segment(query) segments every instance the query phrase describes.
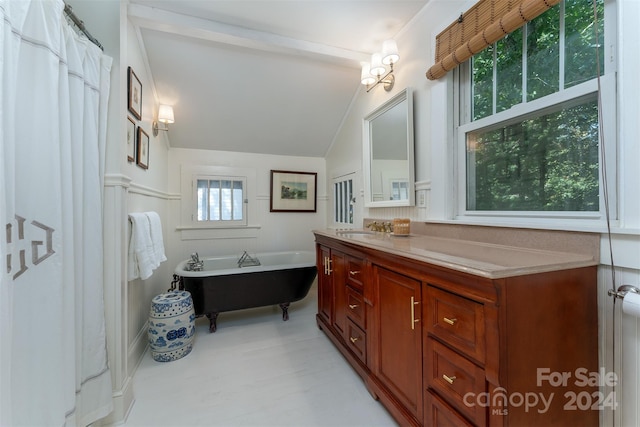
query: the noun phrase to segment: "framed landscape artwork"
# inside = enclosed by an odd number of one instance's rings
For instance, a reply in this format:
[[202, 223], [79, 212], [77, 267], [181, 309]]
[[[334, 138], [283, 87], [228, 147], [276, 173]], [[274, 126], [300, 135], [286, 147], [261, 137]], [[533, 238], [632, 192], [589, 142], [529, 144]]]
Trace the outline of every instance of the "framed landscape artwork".
[[313, 172], [299, 172], [293, 171], [271, 170], [270, 212], [316, 212], [317, 173]]

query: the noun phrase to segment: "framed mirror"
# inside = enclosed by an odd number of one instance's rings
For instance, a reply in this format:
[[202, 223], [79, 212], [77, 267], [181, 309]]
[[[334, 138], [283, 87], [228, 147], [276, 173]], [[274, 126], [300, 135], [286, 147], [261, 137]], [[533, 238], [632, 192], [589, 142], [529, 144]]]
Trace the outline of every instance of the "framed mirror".
[[413, 100], [411, 88], [406, 88], [364, 118], [363, 131], [363, 151], [365, 190], [365, 207], [386, 207], [413, 206], [415, 202], [414, 177], [414, 143], [413, 120]]

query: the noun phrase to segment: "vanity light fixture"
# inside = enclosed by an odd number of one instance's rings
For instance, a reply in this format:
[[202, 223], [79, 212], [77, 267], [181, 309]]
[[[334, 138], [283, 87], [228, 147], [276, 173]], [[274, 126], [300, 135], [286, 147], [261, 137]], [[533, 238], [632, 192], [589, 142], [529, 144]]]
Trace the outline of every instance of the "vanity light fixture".
[[[383, 42], [382, 51], [378, 53], [373, 54], [370, 63], [362, 63], [361, 79], [361, 83], [367, 87], [367, 93], [382, 82], [385, 91], [390, 91], [393, 87], [395, 82], [395, 78], [393, 74], [394, 66], [400, 59], [396, 42], [392, 39], [388, 39]], [[387, 64], [389, 67], [389, 71], [387, 71]]]
[[[169, 131], [168, 124], [175, 122], [173, 110], [172, 106], [160, 104], [158, 111], [158, 117], [157, 121], [154, 121], [152, 125], [153, 127], [153, 135], [157, 136], [159, 131]], [[165, 128], [159, 128], [158, 126], [158, 122], [165, 123]]]

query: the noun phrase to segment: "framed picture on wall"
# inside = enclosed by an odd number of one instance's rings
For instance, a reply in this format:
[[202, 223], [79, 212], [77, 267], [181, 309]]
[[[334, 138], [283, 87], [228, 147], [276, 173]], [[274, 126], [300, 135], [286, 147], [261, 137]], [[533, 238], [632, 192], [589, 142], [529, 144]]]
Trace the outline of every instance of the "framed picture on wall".
[[127, 147], [126, 145], [127, 157], [128, 161], [131, 162], [135, 161], [136, 147], [136, 125], [134, 121], [131, 117], [127, 117], [128, 121], [127, 122], [127, 134], [126, 139]]
[[144, 169], [148, 169], [149, 163], [149, 136], [139, 125], [138, 129], [137, 140], [137, 152], [136, 161], [137, 165]]
[[131, 67], [128, 67], [128, 109], [134, 117], [141, 121], [142, 115], [142, 85], [140, 81], [135, 73]]
[[293, 171], [271, 170], [271, 183], [270, 212], [316, 212], [316, 203], [317, 173], [313, 172], [297, 172]]

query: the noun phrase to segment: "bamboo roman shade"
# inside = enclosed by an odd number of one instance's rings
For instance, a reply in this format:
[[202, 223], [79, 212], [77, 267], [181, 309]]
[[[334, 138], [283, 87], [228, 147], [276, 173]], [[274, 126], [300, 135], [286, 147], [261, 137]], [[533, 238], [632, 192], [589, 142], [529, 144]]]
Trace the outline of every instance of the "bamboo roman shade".
[[560, 0], [480, 0], [473, 7], [463, 14], [436, 37], [436, 54], [435, 63], [426, 73], [427, 79], [432, 80], [440, 78], [458, 65], [528, 22], [562, 1]]

